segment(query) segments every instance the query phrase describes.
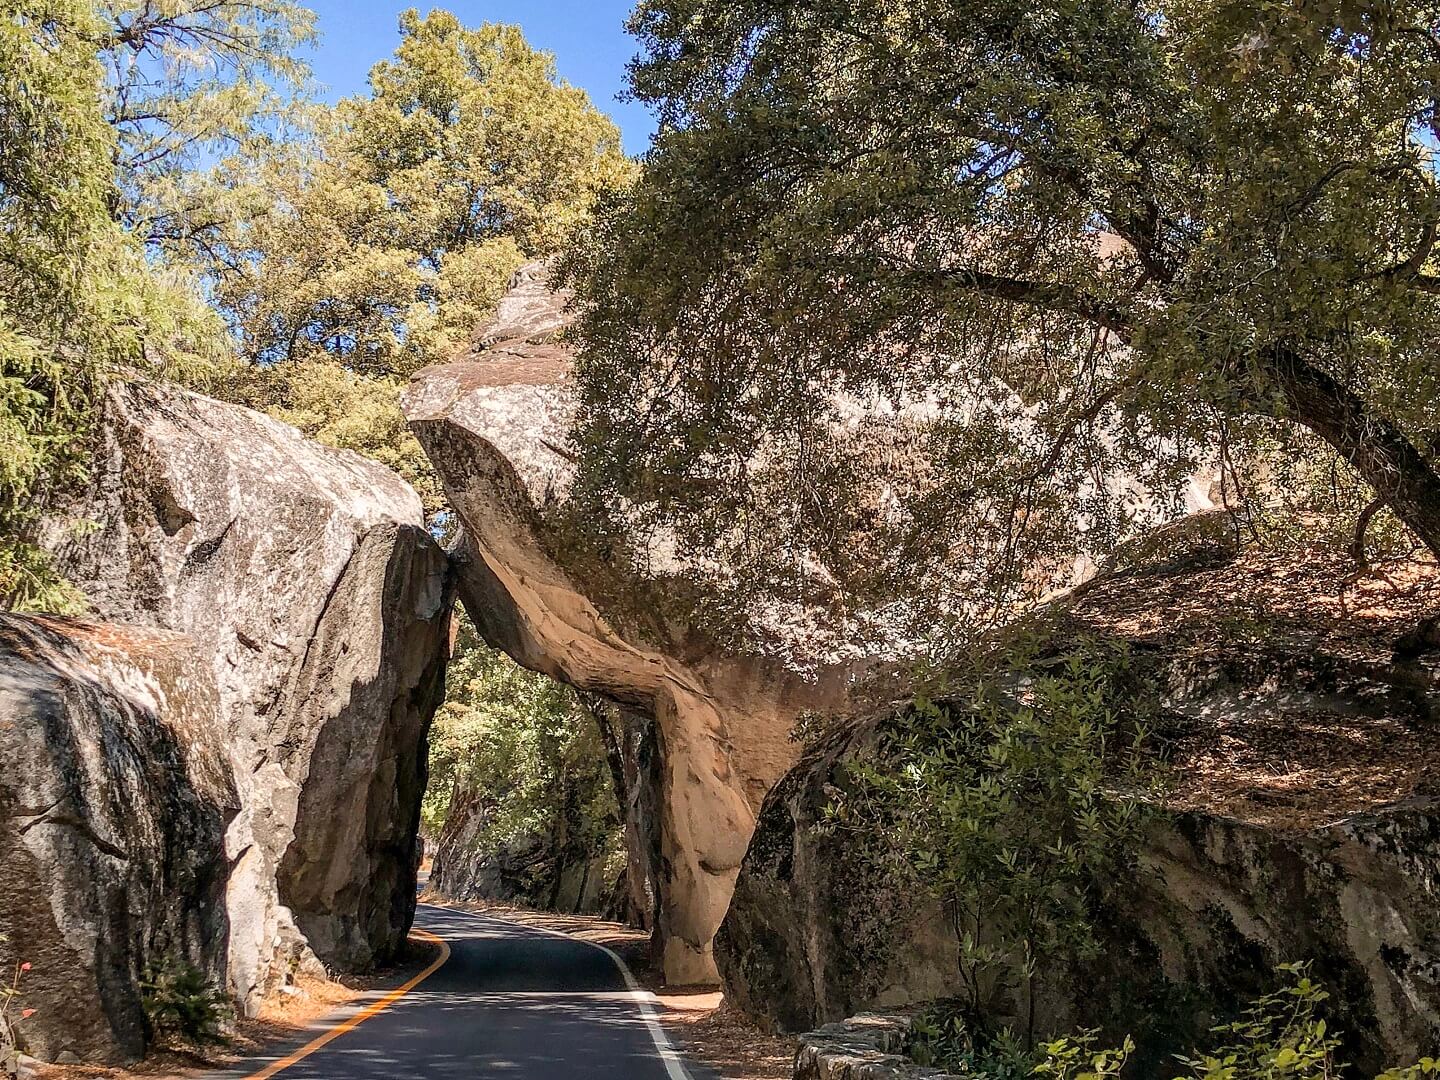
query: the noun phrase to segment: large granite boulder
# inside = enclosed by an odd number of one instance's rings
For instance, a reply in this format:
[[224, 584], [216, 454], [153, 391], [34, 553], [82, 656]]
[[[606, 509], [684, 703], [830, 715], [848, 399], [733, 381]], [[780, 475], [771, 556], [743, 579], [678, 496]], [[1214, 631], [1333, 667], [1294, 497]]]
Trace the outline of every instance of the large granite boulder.
[[[1204, 1040], [1207, 1027], [1278, 984], [1277, 964], [1307, 960], [1331, 993], [1331, 1025], [1345, 1031], [1347, 1059], [1379, 1069], [1440, 1049], [1440, 653], [1394, 652], [1417, 617], [1440, 606], [1440, 572], [1424, 565], [1354, 586], [1335, 562], [1207, 556], [1197, 548], [1180, 560], [1108, 573], [1067, 601], [1050, 625], [1059, 649], [1078, 632], [1129, 641], [1142, 685], [1164, 688], [1159, 730], [1174, 755], [1174, 787], [1142, 850], [1141, 875], [1115, 884], [1098, 916], [1103, 949], [1095, 962], [1046, 971], [1041, 978], [1041, 1025], [1056, 1031], [1098, 1025], [1114, 1038], [1130, 1030], [1142, 1038], [1141, 1056], [1157, 1069]], [[852, 775], [850, 764], [872, 760], [877, 738], [893, 711], [836, 730], [813, 746], [767, 799], [715, 948], [729, 1001], [780, 1029], [806, 1030], [853, 1014], [961, 994], [953, 925], [933, 899], [898, 879], [852, 835], [823, 827], [824, 810]]]
[[459, 594], [483, 636], [523, 665], [654, 717], [658, 734], [660, 770], [657, 927], [665, 977], [673, 983], [702, 983], [716, 980], [711, 942], [726, 909], [761, 800], [797, 757], [789, 734], [802, 711], [844, 707], [849, 669], [839, 663], [802, 673], [774, 656], [739, 655], [719, 648], [635, 581], [602, 575], [594, 565], [577, 566], [546, 524], [564, 498], [572, 464], [565, 448], [571, 404], [568, 388], [571, 356], [560, 335], [566, 324], [565, 297], [549, 290], [543, 265], [522, 268], [493, 322], [480, 330], [467, 356], [418, 373], [404, 400], [405, 415], [437, 470], [465, 532], [456, 552]]
[[167, 385], [115, 384], [106, 398], [93, 474], [83, 499], [50, 517], [43, 539], [64, 574], [83, 591], [97, 617], [185, 633], [212, 676], [241, 808], [226, 832], [226, 854], [233, 864], [227, 891], [230, 985], [248, 1009], [259, 1002], [279, 949], [291, 963], [310, 949], [332, 968], [362, 969], [391, 956], [403, 941], [413, 915], [419, 805], [425, 781], [425, 733], [442, 693], [450, 613], [447, 558], [426, 530], [419, 496], [391, 471], [354, 453], [322, 447], [265, 415]]
[[212, 673], [189, 640], [169, 632], [69, 620], [0, 615], [0, 879], [0, 971], [29, 963], [11, 1019], [32, 1008], [33, 1016], [15, 1022], [25, 1050], [49, 1061], [67, 1052], [87, 1061], [116, 1062], [140, 1057], [149, 1038], [140, 982], [153, 972], [189, 966], [223, 987], [226, 967], [225, 828], [240, 810]]

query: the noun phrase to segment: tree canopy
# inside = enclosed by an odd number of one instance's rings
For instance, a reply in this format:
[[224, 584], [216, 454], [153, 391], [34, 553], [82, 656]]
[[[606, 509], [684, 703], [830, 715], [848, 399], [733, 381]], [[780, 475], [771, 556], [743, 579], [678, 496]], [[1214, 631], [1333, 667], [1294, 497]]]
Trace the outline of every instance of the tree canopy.
[[105, 375], [124, 366], [190, 378], [224, 359], [223, 328], [184, 276], [148, 265], [136, 240], [115, 219], [118, 196], [114, 163], [119, 140], [103, 109], [104, 75], [96, 43], [104, 40], [105, 25], [89, 3], [72, 0], [10, 0], [0, 21], [0, 436], [0, 600], [18, 606], [65, 607], [73, 601], [38, 550], [26, 541], [27, 525], [44, 490], [71, 481], [82, 471], [92, 408]]
[[609, 203], [570, 272], [583, 302], [580, 418], [575, 437], [588, 513], [669, 529], [700, 564], [727, 563], [722, 578], [801, 596], [966, 596], [998, 607], [1064, 579], [1076, 554], [1101, 552], [1163, 508], [1137, 495], [1139, 487], [1172, 492], [1196, 465], [1223, 456], [1231, 495], [1250, 469], [1286, 468], [1353, 475], [1378, 494], [1432, 552], [1440, 552], [1440, 484], [1427, 445], [1440, 407], [1434, 243], [1440, 211], [1433, 156], [1440, 13], [1425, 3], [1337, 0], [1296, 5], [1208, 0], [945, 3], [921, 0], [643, 0], [631, 21], [646, 50], [631, 68], [634, 93], [657, 109], [662, 129], [635, 189]]
[[371, 376], [403, 375], [452, 352], [493, 308], [520, 261], [553, 253], [603, 191], [623, 178], [628, 168], [615, 126], [577, 89], [558, 82], [552, 57], [529, 47], [516, 27], [489, 24], [468, 30], [451, 14], [437, 10], [423, 17], [411, 9], [400, 17], [402, 40], [393, 58], [373, 67], [369, 94], [348, 99], [317, 116], [314, 145], [289, 145], [239, 157], [227, 167], [239, 186], [258, 172], [275, 205], [268, 214], [245, 223], [229, 240], [230, 257], [217, 275], [217, 298], [238, 329], [244, 354], [261, 363], [326, 359]]
[[272, 196], [254, 184], [225, 186], [213, 165], [218, 156], [257, 149], [298, 135], [305, 117], [298, 97], [308, 85], [309, 72], [296, 51], [316, 41], [313, 13], [290, 0], [95, 0], [96, 43], [105, 71], [104, 114], [115, 132], [112, 153], [117, 185], [116, 213], [130, 231], [153, 250], [174, 258], [212, 255], [226, 227], [265, 211]]

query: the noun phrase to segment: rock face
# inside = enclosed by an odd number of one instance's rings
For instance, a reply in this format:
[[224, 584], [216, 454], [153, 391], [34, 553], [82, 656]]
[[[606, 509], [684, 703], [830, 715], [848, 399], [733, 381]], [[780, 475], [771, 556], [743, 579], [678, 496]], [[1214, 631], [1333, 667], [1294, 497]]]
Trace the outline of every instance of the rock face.
[[[1324, 612], [1337, 595], [1329, 569], [1224, 560], [1206, 567], [1163, 566], [1114, 574], [1076, 597], [1060, 624], [1063, 634], [1102, 632], [1129, 640], [1150, 684], [1166, 687], [1160, 729], [1175, 747], [1176, 782], [1170, 809], [1150, 831], [1137, 880], [1118, 882], [1100, 913], [1101, 956], [1085, 966], [1045, 972], [1040, 1020], [1053, 1031], [1100, 1025], [1113, 1037], [1133, 1030], [1159, 1069], [1168, 1053], [1191, 1050], [1212, 1023], [1277, 985], [1276, 965], [1306, 959], [1331, 993], [1331, 1026], [1346, 1032], [1346, 1058], [1368, 1068], [1400, 1064], [1440, 1047], [1440, 770], [1440, 687], [1433, 654], [1425, 664], [1394, 664], [1389, 651], [1410, 617], [1438, 600], [1434, 570], [1410, 582], [1405, 605], [1387, 587], [1347, 597], [1344, 617], [1327, 620]], [[715, 949], [730, 1001], [780, 1027], [801, 1031], [860, 1012], [959, 994], [955, 934], [936, 903], [858, 855], [854, 838], [816, 828], [848, 761], [870, 758], [884, 715], [830, 735], [787, 775], [767, 799]], [[1246, 611], [1247, 630], [1223, 622], [1236, 609]]]
[[226, 964], [225, 827], [239, 810], [212, 673], [196, 656], [193, 642], [167, 632], [68, 620], [0, 615], [0, 890], [0, 967], [12, 973], [18, 963], [30, 963], [12, 1019], [22, 1007], [36, 1012], [17, 1026], [29, 1052], [50, 1061], [67, 1052], [88, 1061], [117, 1062], [140, 1057], [148, 1037], [140, 984], [150, 970], [185, 965], [223, 985]]
[[912, 1015], [904, 1012], [894, 1013], [865, 1013], [805, 1034], [800, 1038], [795, 1060], [794, 1080], [960, 1080], [956, 1076], [937, 1068], [920, 1066], [906, 1056], [905, 1051], [911, 1028]]
[[717, 977], [710, 943], [726, 909], [761, 799], [796, 758], [788, 735], [802, 710], [841, 707], [845, 692], [845, 673], [834, 670], [809, 679], [768, 658], [725, 655], [662, 611], [613, 600], [614, 588], [600, 601], [596, 580], [576, 574], [546, 531], [540, 510], [564, 498], [570, 463], [563, 448], [569, 411], [569, 353], [557, 339], [566, 322], [564, 299], [547, 289], [543, 266], [523, 268], [495, 321], [478, 335], [472, 356], [418, 373], [404, 401], [407, 418], [438, 471], [466, 534], [457, 552], [459, 594], [485, 639], [524, 665], [655, 718], [660, 765], [658, 924], [665, 976], [672, 983], [711, 983]]
[[109, 392], [90, 494], [47, 525], [46, 544], [101, 618], [187, 634], [213, 678], [241, 808], [226, 832], [226, 854], [233, 864], [227, 896], [230, 985], [248, 1008], [259, 1001], [278, 949], [304, 954], [304, 938], [321, 960], [340, 969], [362, 969], [391, 955], [403, 940], [413, 913], [419, 807], [425, 780], [425, 732], [443, 689], [450, 609], [446, 557], [425, 530], [419, 498], [397, 475], [355, 454], [322, 447], [266, 416], [171, 387], [128, 383]]

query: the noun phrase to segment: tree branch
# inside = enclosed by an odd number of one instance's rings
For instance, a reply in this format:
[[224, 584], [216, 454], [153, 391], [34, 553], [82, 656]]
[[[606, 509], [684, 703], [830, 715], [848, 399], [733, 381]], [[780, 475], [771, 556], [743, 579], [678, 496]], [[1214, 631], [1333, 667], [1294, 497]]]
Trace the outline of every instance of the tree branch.
[[1036, 281], [999, 275], [982, 270], [966, 268], [932, 268], [909, 266], [900, 268], [902, 272], [1005, 301], [1076, 315], [1114, 334], [1122, 342], [1128, 344], [1133, 336], [1134, 329], [1132, 320], [1122, 309], [1099, 300], [1065, 283]]

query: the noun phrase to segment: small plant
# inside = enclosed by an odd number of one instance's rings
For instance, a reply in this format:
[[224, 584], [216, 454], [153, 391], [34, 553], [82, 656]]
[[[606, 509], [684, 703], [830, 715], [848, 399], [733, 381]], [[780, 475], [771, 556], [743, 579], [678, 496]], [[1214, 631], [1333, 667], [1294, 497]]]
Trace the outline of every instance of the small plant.
[[[1175, 1056], [1190, 1073], [1174, 1080], [1340, 1080], [1350, 1069], [1336, 1058], [1341, 1041], [1319, 1014], [1329, 994], [1310, 977], [1307, 963], [1283, 964], [1279, 970], [1289, 976], [1288, 985], [1255, 1001], [1239, 1020], [1211, 1029], [1217, 1044], [1206, 1052]], [[1112, 1080], [1119, 1074], [1135, 1045], [1128, 1036], [1118, 1049], [1094, 1050], [1094, 1031], [1070, 1038], [1062, 1038], [1041, 1047], [1042, 1055], [1034, 1074], [1059, 1080]], [[1385, 1071], [1375, 1080], [1428, 1080], [1440, 1076], [1440, 1059], [1424, 1058], [1411, 1065]]]
[[1083, 1032], [1068, 1038], [1061, 1038], [1039, 1047], [1042, 1057], [1033, 1069], [1033, 1075], [1061, 1080], [1115, 1080], [1121, 1073], [1134, 1048], [1134, 1041], [1127, 1036], [1120, 1048], [1095, 1050], [1094, 1045], [1098, 1033], [1092, 1030]]
[[1292, 984], [1257, 1000], [1238, 1021], [1213, 1029], [1222, 1045], [1207, 1055], [1177, 1058], [1192, 1071], [1194, 1080], [1330, 1080], [1345, 1068], [1334, 1060], [1340, 1042], [1318, 1015], [1319, 1008], [1330, 995], [1308, 976], [1308, 963], [1284, 964], [1279, 970], [1292, 976]]
[[1411, 1066], [1391, 1069], [1379, 1075], [1375, 1080], [1423, 1080], [1427, 1078], [1440, 1076], [1440, 1059], [1426, 1057], [1421, 1059]]
[[31, 971], [30, 962], [17, 963], [10, 985], [0, 988], [0, 1068], [7, 1077], [18, 1077], [20, 1061], [18, 1041], [13, 1026], [12, 1019], [17, 1017], [22, 1020], [27, 1019], [36, 1011], [31, 1008], [20, 1008], [18, 1004], [21, 992], [20, 988], [23, 977]]
[[149, 1022], [158, 1036], [174, 1038], [178, 1037], [197, 1042], [213, 1042], [223, 1039], [222, 1027], [233, 1017], [233, 1010], [227, 997], [195, 965], [168, 960], [150, 970], [141, 982], [142, 1004]]
[[938, 1068], [961, 1075], [972, 1075], [990, 1080], [1023, 1080], [1033, 1074], [1038, 1058], [1012, 1032], [1005, 1030], [995, 1033], [976, 1032], [966, 1022], [962, 1011], [951, 1003], [938, 1003], [913, 1019], [906, 1050], [909, 1057], [920, 1065]]

